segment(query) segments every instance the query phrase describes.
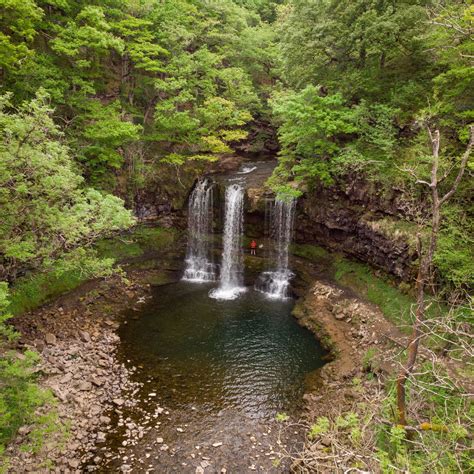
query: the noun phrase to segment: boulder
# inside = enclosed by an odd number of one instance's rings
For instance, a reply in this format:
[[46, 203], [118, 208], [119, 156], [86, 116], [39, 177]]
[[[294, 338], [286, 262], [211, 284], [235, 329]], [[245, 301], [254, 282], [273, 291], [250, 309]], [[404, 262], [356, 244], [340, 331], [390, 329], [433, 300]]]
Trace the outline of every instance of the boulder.
[[78, 387], [78, 390], [83, 391], [89, 391], [92, 389], [92, 385], [90, 382], [86, 381], [81, 381]]

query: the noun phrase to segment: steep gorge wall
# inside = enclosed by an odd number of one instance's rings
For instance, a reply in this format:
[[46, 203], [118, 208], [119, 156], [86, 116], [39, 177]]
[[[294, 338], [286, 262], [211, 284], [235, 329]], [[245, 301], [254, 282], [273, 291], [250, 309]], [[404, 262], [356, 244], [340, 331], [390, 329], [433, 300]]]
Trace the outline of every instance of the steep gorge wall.
[[[306, 193], [298, 202], [294, 238], [297, 243], [318, 245], [357, 259], [405, 281], [414, 280], [416, 255], [413, 233], [408, 227], [409, 222], [403, 219], [407, 212], [402, 190], [382, 191], [376, 185], [357, 175], [352, 175], [340, 180], [332, 186], [321, 185]], [[133, 209], [139, 221], [158, 222], [162, 225], [186, 228], [187, 199], [196, 179], [196, 170], [188, 170], [181, 173], [180, 183], [171, 173], [156, 181], [152, 187], [140, 189], [133, 198]], [[264, 230], [264, 200], [272, 194], [264, 187], [265, 177], [260, 177], [247, 189], [245, 205], [246, 233], [252, 237], [262, 237]], [[242, 156], [224, 159], [219, 165], [206, 171], [219, 182], [219, 176], [227, 177], [236, 171], [242, 163]], [[221, 230], [222, 212], [224, 196], [224, 184], [217, 184], [215, 195], [216, 220], [215, 231]]]
[[[295, 243], [318, 245], [332, 251], [337, 251], [380, 269], [404, 281], [413, 281], [416, 272], [415, 265], [417, 257], [415, 245], [416, 226], [406, 219], [407, 203], [401, 190], [394, 189], [388, 192], [359, 176], [348, 176], [331, 186], [320, 185], [307, 193], [298, 201], [294, 237]], [[264, 199], [269, 195], [262, 189], [248, 189], [247, 196], [246, 228], [250, 236], [259, 237], [263, 234], [264, 211]]]
[[334, 251], [338, 251], [381, 269], [405, 281], [413, 280], [415, 273], [415, 261], [417, 257], [414, 242], [414, 225], [410, 227], [409, 221], [402, 220], [406, 212], [406, 203], [400, 190], [394, 189], [389, 193], [378, 190], [375, 185], [357, 176], [349, 176], [332, 186], [320, 186], [305, 195], [298, 204], [295, 226], [295, 240], [299, 243], [317, 244]]
[[126, 173], [118, 177], [118, 181], [115, 194], [125, 200], [126, 207], [132, 210], [139, 222], [158, 222], [162, 225], [178, 225], [182, 228], [183, 222], [185, 226], [188, 198], [199, 176], [211, 176], [235, 172], [243, 161], [243, 156], [226, 156], [215, 162], [203, 163], [189, 163], [183, 166], [161, 165], [141, 178], [142, 183], [136, 184]]

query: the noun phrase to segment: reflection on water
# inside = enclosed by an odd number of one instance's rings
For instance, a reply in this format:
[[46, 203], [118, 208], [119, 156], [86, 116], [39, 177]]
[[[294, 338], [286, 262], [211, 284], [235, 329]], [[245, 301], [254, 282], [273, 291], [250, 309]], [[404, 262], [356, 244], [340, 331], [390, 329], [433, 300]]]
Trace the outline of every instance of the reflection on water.
[[121, 327], [122, 348], [124, 355], [132, 364], [143, 367], [143, 374], [152, 379], [162, 402], [171, 409], [180, 410], [197, 409], [198, 413], [206, 413], [210, 416], [224, 409], [231, 410], [253, 418], [272, 417], [278, 412], [293, 412], [301, 401], [304, 390], [305, 376], [322, 365], [322, 351], [313, 335], [299, 326], [291, 316], [292, 301], [270, 301], [258, 292], [250, 291], [241, 295], [238, 300], [220, 301], [207, 297], [211, 286], [180, 282], [175, 284], [159, 287], [154, 290], [153, 298], [137, 312], [131, 312], [128, 324]]

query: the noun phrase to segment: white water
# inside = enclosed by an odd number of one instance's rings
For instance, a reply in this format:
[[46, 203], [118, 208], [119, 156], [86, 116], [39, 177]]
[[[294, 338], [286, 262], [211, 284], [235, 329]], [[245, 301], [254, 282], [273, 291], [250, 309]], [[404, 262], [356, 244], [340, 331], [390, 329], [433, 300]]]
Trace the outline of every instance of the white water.
[[251, 167], [247, 166], [244, 166], [242, 170], [236, 173], [239, 174], [248, 174], [252, 172], [258, 168], [255, 166]]
[[219, 287], [210, 291], [209, 296], [216, 299], [229, 300], [237, 298], [239, 294], [245, 291], [243, 283], [243, 251], [242, 247], [244, 191], [243, 187], [237, 184], [231, 184], [226, 188], [225, 199], [225, 219], [224, 224], [223, 251]]
[[284, 299], [288, 297], [290, 282], [294, 275], [289, 269], [289, 244], [290, 246], [293, 231], [294, 215], [296, 203], [296, 199], [288, 200], [282, 200], [276, 199], [272, 206], [266, 207], [266, 219], [269, 219], [269, 229], [270, 237], [274, 239], [275, 243], [274, 249], [271, 255], [273, 269], [270, 271], [262, 272], [259, 277], [254, 287], [272, 299]]
[[216, 277], [215, 265], [212, 260], [212, 251], [210, 243], [210, 235], [212, 230], [213, 212], [213, 189], [212, 184], [207, 180], [202, 180], [197, 183], [190, 197], [188, 207], [188, 242], [186, 260], [186, 268], [183, 276], [183, 280], [194, 282], [204, 282], [215, 281]]

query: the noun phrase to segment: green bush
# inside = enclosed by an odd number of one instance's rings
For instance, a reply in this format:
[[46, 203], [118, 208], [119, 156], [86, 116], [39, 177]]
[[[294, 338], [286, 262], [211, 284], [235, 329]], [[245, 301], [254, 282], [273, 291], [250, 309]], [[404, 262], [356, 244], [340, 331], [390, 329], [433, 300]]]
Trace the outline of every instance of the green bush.
[[318, 417], [315, 424], [311, 425], [308, 435], [309, 439], [313, 439], [319, 436], [328, 432], [330, 428], [330, 423], [328, 418], [326, 417]]
[[6, 282], [0, 282], [0, 460], [3, 465], [7, 465], [7, 460], [4, 456], [4, 452], [8, 443], [16, 434], [19, 428], [26, 424], [32, 427], [29, 436], [29, 443], [24, 448], [35, 451], [39, 450], [43, 444], [46, 434], [61, 428], [57, 421], [56, 411], [48, 406], [48, 412], [41, 415], [37, 414], [37, 409], [46, 404], [54, 406], [54, 398], [51, 392], [40, 387], [37, 383], [37, 376], [36, 367], [39, 360], [38, 354], [32, 351], [20, 353], [10, 349], [11, 341], [17, 337], [17, 333], [6, 323], [10, 316], [7, 308], [9, 304], [8, 297], [8, 288]]
[[46, 403], [53, 403], [54, 398], [50, 391], [40, 388], [36, 381], [36, 376], [33, 370], [38, 362], [38, 355], [31, 351], [27, 351], [23, 354], [19, 354], [14, 352], [3, 355], [0, 361], [0, 453], [3, 452], [7, 444], [15, 435], [19, 427], [26, 424], [30, 424], [38, 421], [35, 415], [35, 410]]

